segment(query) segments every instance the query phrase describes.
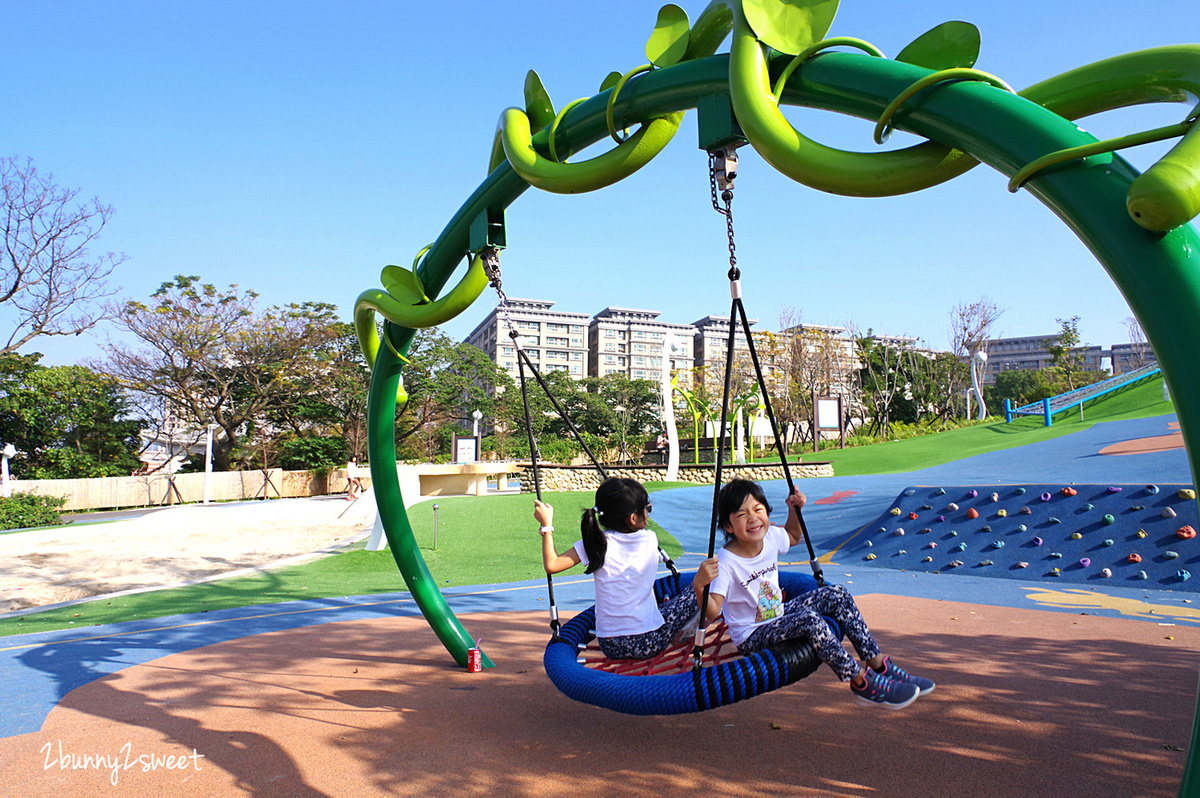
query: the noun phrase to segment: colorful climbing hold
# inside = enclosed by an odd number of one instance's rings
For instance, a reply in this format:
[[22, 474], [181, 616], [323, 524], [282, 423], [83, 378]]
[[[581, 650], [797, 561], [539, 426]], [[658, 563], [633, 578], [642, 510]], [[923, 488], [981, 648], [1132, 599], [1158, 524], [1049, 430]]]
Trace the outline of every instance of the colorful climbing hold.
[[1077, 490], [1075, 488], [1068, 486], [1061, 488], [1060, 491], [1061, 495], [1068, 497], [1074, 496], [1077, 494]]
[[1130, 553], [1127, 558], [1128, 562], [1133, 563], [1138, 563], [1142, 561], [1142, 556], [1137, 553]]
[[930, 528], [926, 527], [927, 528], [922, 528], [919, 532], [919, 534], [927, 534], [931, 532], [932, 531]]
[[1107, 493], [1117, 493], [1123, 491], [1122, 487], [1116, 486], [1111, 486], [1107, 488]]
[[1110, 547], [1114, 545], [1114, 540], [1112, 539], [1106, 539], [1103, 541], [1103, 545], [1107, 547]]
[[952, 537], [958, 536], [958, 532], [955, 530], [951, 530], [948, 534]]
[[930, 541], [928, 545], [928, 548], [933, 549], [937, 548], [937, 544], [938, 545], [936, 541]]
[[1191, 578], [1190, 572], [1184, 569], [1180, 569], [1176, 574], [1177, 578], [1181, 581], [1185, 581]]
[[1146, 492], [1151, 495], [1155, 495], [1159, 493], [1159, 488], [1155, 485], [1146, 485]]
[[968, 494], [971, 498], [974, 498], [978, 496], [978, 491], [975, 489], [971, 489]]
[[959, 567], [963, 565], [963, 562], [960, 560], [952, 560], [948, 565], [948, 567]]
[[1172, 518], [1176, 517], [1177, 513], [1173, 508], [1169, 507], [1164, 507], [1160, 515], [1165, 518]]
[[1048, 575], [1053, 576], [1059, 576], [1061, 572], [1059, 568], [1053, 566], [1048, 573]]
[[1053, 496], [1048, 492], [1044, 492], [1041, 496], [1041, 500], [1044, 502], [1049, 502]]
[[923, 504], [920, 508], [922, 510], [932, 510], [932, 506], [927, 504]]
[[1058, 552], [1053, 552], [1048, 555], [1051, 559], [1055, 559], [1062, 558], [1062, 554]]
[[1005, 541], [999, 539], [992, 542], [992, 546], [997, 549], [1004, 547]]
[[994, 564], [992, 560], [988, 559], [983, 560], [979, 561], [978, 565], [982, 567], [990, 566]]
[[1024, 524], [1020, 524], [1017, 526], [1017, 530], [1022, 533], [1027, 531], [1027, 526]]
[[1177, 494], [1178, 498], [1186, 500], [1193, 500], [1196, 498], [1196, 494], [1195, 490], [1189, 489], [1180, 489]]
[[1139, 570], [1135, 578], [1142, 580], [1148, 579], [1147, 573], [1143, 570]]
[[1081, 533], [1077, 532], [1071, 534], [1070, 539], [1074, 540], [1078, 540], [1082, 538], [1083, 537]]
[[1084, 503], [1086, 504], [1082, 507], [1083, 511], [1090, 511], [1094, 509], [1094, 505], [1090, 503]]
[[1179, 555], [1176, 551], [1168, 550], [1164, 551], [1162, 556], [1167, 559], [1175, 559], [1179, 557]]
[[915, 520], [918, 518], [918, 514], [914, 511], [910, 511], [907, 517], [908, 517], [909, 520]]
[[1047, 519], [1048, 523], [1055, 524], [1061, 523], [1061, 521], [1056, 517], [1051, 516]]
[[902, 528], [897, 528], [895, 531], [895, 536], [903, 536], [906, 534], [904, 529]]
[[993, 531], [990, 525], [985, 525], [981, 527], [980, 531], [986, 533]]
[[865, 559], [869, 561], [877, 558], [875, 554], [873, 553], [869, 553], [871, 554], [866, 555]]
[[1027, 492], [1025, 487], [1017, 487], [1015, 490], [1016, 495], [1023, 495]]
[[959, 508], [959, 504], [952, 502], [947, 505], [946, 509], [951, 512], [956, 512]]
[[914, 496], [916, 491], [915, 488], [909, 488], [904, 491], [904, 495], [909, 496]]
[[1033, 546], [1042, 546], [1044, 542], [1042, 538], [1038, 537], [1034, 537], [1032, 540]]
[[923, 558], [922, 562], [932, 562], [932, 557], [928, 556], [924, 557], [926, 558]]
[[978, 518], [979, 514], [975, 508], [969, 508], [966, 514], [969, 519], [973, 519]]
[[939, 487], [934, 491], [933, 495], [937, 496], [938, 495], [944, 495], [946, 492], [944, 488]]
[[1017, 568], [1027, 568], [1029, 565], [1029, 563], [1024, 561], [1020, 561], [1015, 564], [1016, 569]]
[[1085, 568], [1089, 567], [1092, 563], [1091, 558], [1084, 557], [1079, 560], [1078, 563], [1080, 566]]
[[893, 556], [898, 556], [907, 554], [907, 550], [903, 549], [897, 550], [897, 554]]
[[990, 496], [990, 500], [993, 502], [998, 502], [999, 498], [999, 497], [998, 493], [993, 492]]
[[1111, 514], [1105, 514], [1102, 519], [1103, 524], [1108, 525], [1112, 525], [1115, 521], [1115, 517]]
[[1032, 514], [1032, 510], [1028, 506], [1024, 506], [1019, 509], [1019, 514], [1028, 515]]
[[889, 512], [893, 516], [899, 516], [902, 512], [899, 507], [892, 507]]
[[1007, 510], [1003, 508], [997, 509], [997, 516], [1003, 518], [1007, 516]]
[[1112, 576], [1112, 572], [1110, 568], [1105, 568], [1100, 571], [1102, 577], [1106, 578], [1110, 578]]
[[1176, 534], [1178, 538], [1185, 540], [1195, 538], [1197, 535], [1197, 531], [1191, 525], [1185, 525], [1177, 530]]
[[867, 540], [864, 545], [869, 548], [873, 547], [873, 543], [871, 540]]
[[1143, 539], [1147, 537], [1147, 532], [1143, 529], [1138, 529], [1136, 535], [1139, 538]]
[[944, 522], [947, 518], [943, 515], [938, 515], [936, 520], [939, 522]]
[[953, 550], [965, 551], [968, 545], [964, 542], [961, 542], [955, 546]]

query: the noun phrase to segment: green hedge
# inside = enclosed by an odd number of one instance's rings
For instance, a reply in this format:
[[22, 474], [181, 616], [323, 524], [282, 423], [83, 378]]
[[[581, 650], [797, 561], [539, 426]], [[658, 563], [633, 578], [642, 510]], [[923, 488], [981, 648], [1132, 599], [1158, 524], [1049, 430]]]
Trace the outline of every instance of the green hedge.
[[0, 529], [6, 530], [30, 528], [63, 524], [59, 510], [66, 502], [64, 498], [40, 496], [26, 493], [15, 493], [9, 498], [0, 498]]

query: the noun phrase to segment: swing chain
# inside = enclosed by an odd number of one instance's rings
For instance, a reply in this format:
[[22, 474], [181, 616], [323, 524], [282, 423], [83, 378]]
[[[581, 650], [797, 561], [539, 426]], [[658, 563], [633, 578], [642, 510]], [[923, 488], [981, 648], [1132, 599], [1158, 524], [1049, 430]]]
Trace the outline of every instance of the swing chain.
[[[734, 181], [737, 175], [738, 160], [734, 147], [720, 149], [709, 153], [709, 168], [711, 199], [714, 210], [723, 215], [726, 220], [730, 267], [729, 278], [731, 282], [739, 279], [741, 273], [737, 267], [736, 247], [733, 224], [732, 207]], [[725, 204], [721, 207], [720, 201]]]
[[485, 274], [489, 280], [489, 285], [496, 291], [498, 299], [498, 308], [505, 326], [511, 338], [516, 341], [519, 335], [509, 313], [508, 299], [502, 287], [502, 277], [498, 248], [488, 246], [480, 252], [480, 256]]

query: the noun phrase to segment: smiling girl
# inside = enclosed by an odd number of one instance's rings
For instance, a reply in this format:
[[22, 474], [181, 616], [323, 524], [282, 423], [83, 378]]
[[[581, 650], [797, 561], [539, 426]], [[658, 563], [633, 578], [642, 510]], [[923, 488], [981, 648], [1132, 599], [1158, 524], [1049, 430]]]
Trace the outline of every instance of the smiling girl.
[[[769, 516], [771, 509], [759, 484], [746, 480], [734, 480], [723, 487], [718, 496], [718, 521], [727, 541], [717, 556], [702, 563], [696, 578], [696, 586], [711, 585], [706, 617], [707, 622], [722, 614], [740, 653], [749, 654], [781, 641], [808, 638], [822, 660], [844, 681], [848, 681], [857, 700], [866, 705], [900, 709], [934, 689], [934, 681], [910, 675], [881, 653], [850, 594], [840, 585], [826, 585], [782, 602], [778, 579], [778, 558], [803, 539], [798, 515], [790, 509], [804, 506], [805, 496], [797, 490], [787, 497], [788, 519], [783, 527], [772, 525]], [[836, 620], [867, 667], [861, 667], [842, 645], [822, 616]]]

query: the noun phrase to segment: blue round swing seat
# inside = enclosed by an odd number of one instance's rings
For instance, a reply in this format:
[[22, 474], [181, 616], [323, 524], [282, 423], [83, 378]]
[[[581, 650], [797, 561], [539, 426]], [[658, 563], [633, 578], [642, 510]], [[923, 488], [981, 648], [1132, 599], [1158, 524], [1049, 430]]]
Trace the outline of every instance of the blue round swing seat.
[[[755, 653], [683, 673], [634, 676], [608, 672], [587, 667], [579, 661], [579, 652], [594, 638], [595, 610], [593, 606], [577, 615], [561, 627], [559, 635], [548, 643], [544, 656], [544, 668], [556, 688], [574, 700], [626, 714], [643, 715], [670, 715], [704, 711], [754, 697], [793, 683], [811, 674], [822, 664], [812, 645], [806, 639], [781, 643]], [[659, 604], [684, 590], [692, 590], [693, 572], [659, 578], [654, 585]], [[780, 571], [779, 580], [785, 599], [816, 589], [817, 583], [811, 576]], [[841, 640], [841, 630], [832, 619], [825, 618], [835, 635]]]

